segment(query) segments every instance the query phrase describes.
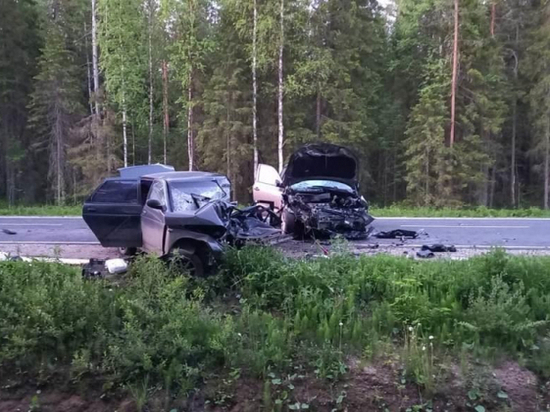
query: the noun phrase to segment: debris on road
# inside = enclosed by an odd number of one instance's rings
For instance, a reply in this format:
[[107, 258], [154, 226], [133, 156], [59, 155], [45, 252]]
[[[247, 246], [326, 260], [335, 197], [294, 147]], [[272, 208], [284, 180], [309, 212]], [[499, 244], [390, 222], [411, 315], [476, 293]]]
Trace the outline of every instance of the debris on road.
[[105, 269], [105, 260], [99, 259], [90, 259], [89, 262], [82, 266], [82, 276], [86, 278], [95, 278], [102, 277], [104, 273]]
[[393, 230], [389, 231], [374, 233], [374, 237], [381, 239], [415, 239], [418, 237], [419, 233], [415, 231], [406, 230], [400, 229], [396, 229], [398, 230]]
[[429, 250], [425, 249], [422, 249], [416, 253], [416, 256], [420, 258], [427, 259], [434, 258], [435, 256], [435, 254]]
[[125, 273], [128, 269], [128, 263], [124, 260], [120, 258], [116, 258], [114, 259], [110, 259], [105, 261], [105, 267], [110, 274], [120, 274]]
[[18, 233], [14, 231], [11, 231], [13, 230], [3, 228], [2, 231], [3, 232], [6, 234], [11, 235], [15, 235]]
[[435, 244], [431, 245], [423, 245], [422, 248], [423, 251], [428, 250], [432, 252], [456, 252], [457, 250], [455, 246], [453, 245], [448, 246], [441, 244]]

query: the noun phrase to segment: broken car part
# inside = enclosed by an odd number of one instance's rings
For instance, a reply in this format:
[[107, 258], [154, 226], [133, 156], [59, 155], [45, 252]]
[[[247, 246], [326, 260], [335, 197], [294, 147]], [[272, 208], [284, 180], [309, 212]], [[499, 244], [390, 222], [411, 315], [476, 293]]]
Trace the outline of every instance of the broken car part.
[[455, 246], [453, 245], [448, 246], [441, 244], [436, 244], [432, 245], [424, 245], [422, 246], [422, 250], [428, 250], [432, 252], [456, 252], [457, 250]]
[[114, 258], [116, 259], [110, 259], [105, 261], [105, 267], [109, 273], [114, 274], [118, 274], [125, 273], [128, 269], [128, 264], [125, 260], [118, 258]]
[[396, 230], [380, 232], [379, 232], [374, 235], [376, 238], [383, 239], [400, 239], [405, 238], [416, 239], [418, 236], [418, 232], [414, 231], [398, 229]]
[[430, 258], [434, 258], [435, 256], [435, 254], [429, 250], [424, 250], [424, 249], [419, 251], [415, 254], [420, 258], [428, 259]]

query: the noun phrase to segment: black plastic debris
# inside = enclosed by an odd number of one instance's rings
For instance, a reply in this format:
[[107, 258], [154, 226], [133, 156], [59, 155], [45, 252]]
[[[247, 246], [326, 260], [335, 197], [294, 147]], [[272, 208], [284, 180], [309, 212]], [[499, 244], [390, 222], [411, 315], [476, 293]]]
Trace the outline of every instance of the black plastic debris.
[[422, 246], [422, 250], [427, 250], [433, 252], [439, 253], [440, 252], [456, 252], [457, 250], [455, 246], [451, 245], [447, 246], [442, 244], [435, 244], [431, 245], [424, 245]]
[[83, 266], [82, 271], [82, 276], [86, 278], [98, 278], [103, 276], [105, 271], [105, 260], [97, 259], [90, 259], [90, 261]]
[[3, 232], [6, 234], [11, 235], [15, 235], [18, 233], [14, 231], [11, 231], [13, 230], [3, 228], [2, 231]]
[[420, 258], [427, 259], [434, 258], [435, 256], [435, 254], [429, 250], [423, 249], [419, 251], [418, 251], [416, 255]]
[[380, 239], [403, 239], [407, 238], [412, 239], [416, 239], [418, 236], [418, 232], [414, 231], [398, 229], [396, 230], [389, 231], [383, 232], [379, 232], [374, 235], [376, 237]]

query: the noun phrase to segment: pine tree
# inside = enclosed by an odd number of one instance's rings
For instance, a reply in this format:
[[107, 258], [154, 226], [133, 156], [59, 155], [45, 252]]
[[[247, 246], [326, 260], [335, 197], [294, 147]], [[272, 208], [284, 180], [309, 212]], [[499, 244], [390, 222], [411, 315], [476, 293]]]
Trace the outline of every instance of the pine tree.
[[64, 204], [66, 197], [67, 147], [72, 131], [72, 127], [83, 111], [80, 102], [78, 79], [74, 53], [67, 46], [66, 41], [67, 37], [60, 17], [63, 12], [62, 4], [58, 4], [51, 11], [51, 19], [46, 22], [45, 33], [45, 43], [38, 65], [39, 72], [35, 78], [34, 91], [31, 96], [30, 108], [32, 129], [38, 138], [37, 142], [32, 146], [36, 152], [45, 152], [49, 158], [48, 178], [51, 196], [57, 204]]
[[549, 206], [550, 184], [550, 50], [548, 46], [550, 39], [550, 2], [545, 1], [540, 5], [539, 18], [539, 27], [534, 31], [530, 47], [528, 48], [529, 62], [526, 68], [532, 81], [533, 86], [529, 94], [529, 100], [533, 131], [533, 143], [531, 147], [531, 155], [537, 163], [536, 171], [542, 176], [543, 184], [543, 197], [542, 206], [547, 210]]

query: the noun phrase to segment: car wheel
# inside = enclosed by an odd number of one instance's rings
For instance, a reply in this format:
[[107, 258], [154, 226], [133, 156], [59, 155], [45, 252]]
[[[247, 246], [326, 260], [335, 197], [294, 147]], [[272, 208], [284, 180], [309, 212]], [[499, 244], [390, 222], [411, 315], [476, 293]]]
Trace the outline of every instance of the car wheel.
[[294, 232], [296, 220], [294, 214], [285, 209], [283, 212], [281, 228], [284, 234], [291, 234]]
[[119, 251], [122, 256], [132, 256], [136, 255], [137, 251], [137, 248], [131, 247], [126, 247], [128, 248], [122, 247], [118, 249], [120, 250]]
[[203, 277], [205, 273], [204, 266], [203, 262], [197, 254], [191, 252], [184, 249], [176, 249], [172, 257], [171, 256], [173, 268], [177, 271], [189, 273], [190, 276], [197, 277]]

